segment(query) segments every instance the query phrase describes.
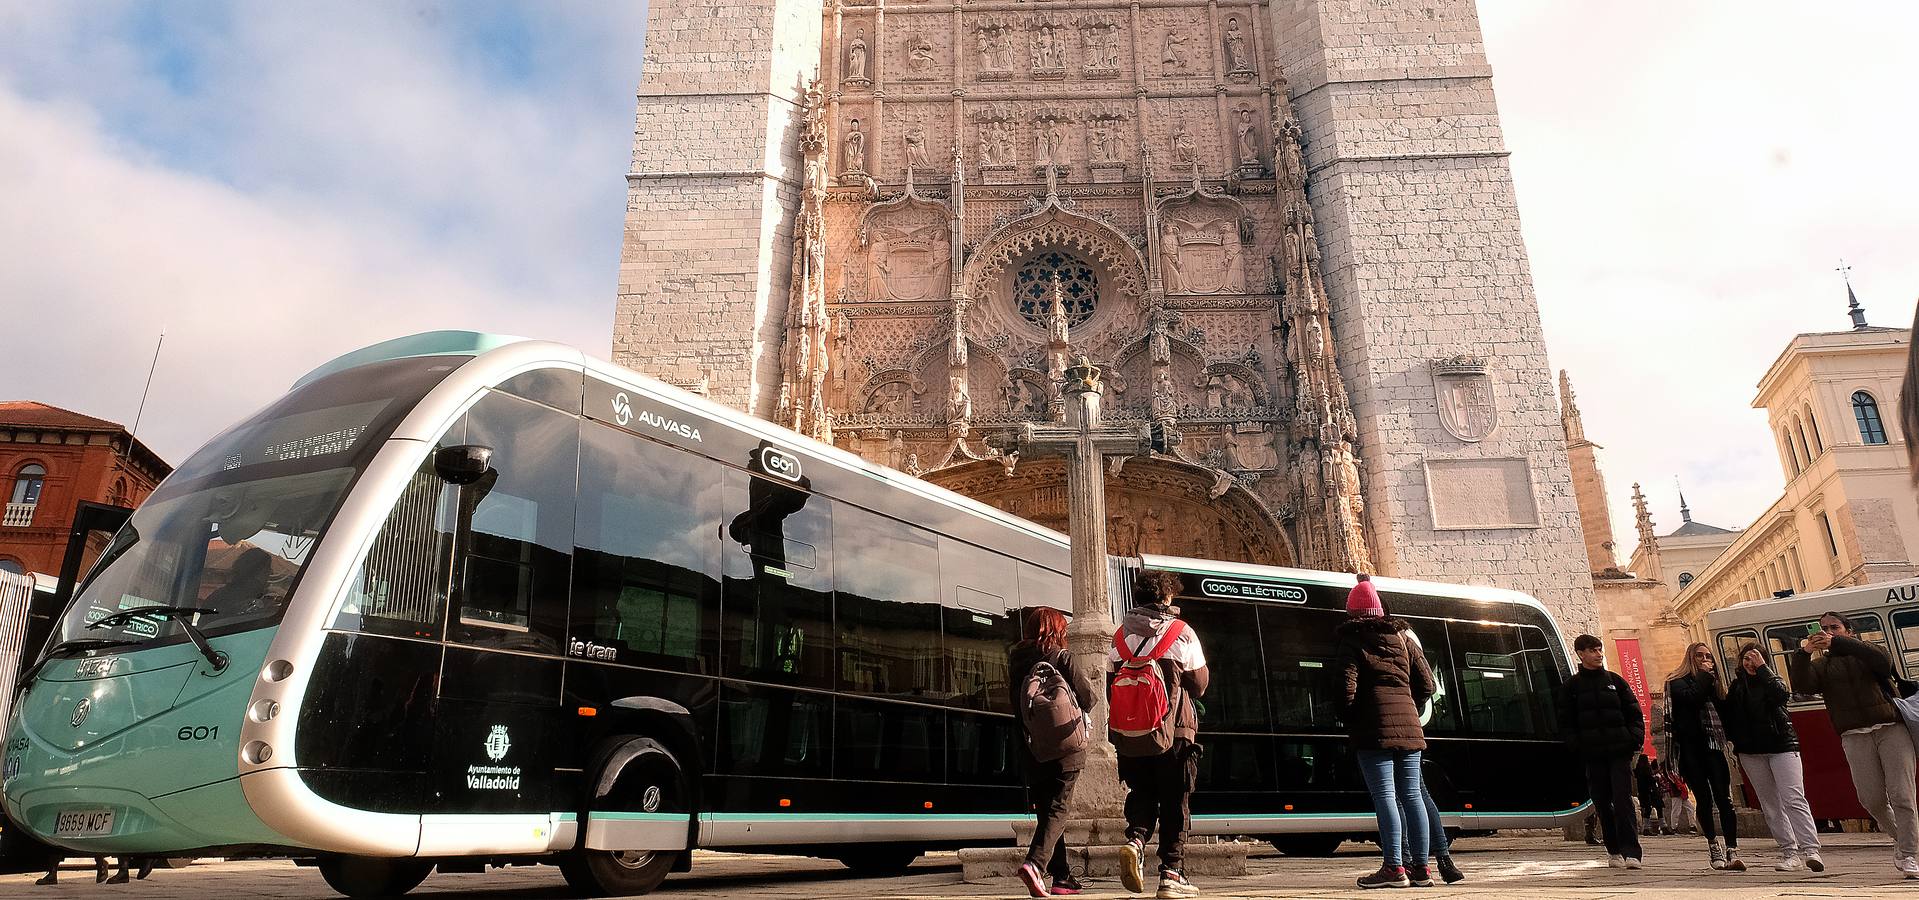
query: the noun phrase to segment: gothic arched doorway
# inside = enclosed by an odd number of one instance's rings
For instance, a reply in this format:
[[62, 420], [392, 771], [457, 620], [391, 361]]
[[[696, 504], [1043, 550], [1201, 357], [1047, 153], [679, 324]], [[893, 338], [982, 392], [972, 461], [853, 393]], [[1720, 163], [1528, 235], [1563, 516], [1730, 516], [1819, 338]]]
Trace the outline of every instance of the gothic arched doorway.
[[[1256, 495], [1235, 483], [1215, 499], [1215, 471], [1164, 458], [1129, 458], [1118, 476], [1107, 478], [1108, 553], [1125, 556], [1143, 552], [1284, 566], [1295, 565], [1297, 557], [1288, 536]], [[981, 461], [926, 474], [925, 480], [1055, 530], [1069, 531], [1064, 459], [1050, 458], [1021, 462], [1010, 476], [996, 461]]]

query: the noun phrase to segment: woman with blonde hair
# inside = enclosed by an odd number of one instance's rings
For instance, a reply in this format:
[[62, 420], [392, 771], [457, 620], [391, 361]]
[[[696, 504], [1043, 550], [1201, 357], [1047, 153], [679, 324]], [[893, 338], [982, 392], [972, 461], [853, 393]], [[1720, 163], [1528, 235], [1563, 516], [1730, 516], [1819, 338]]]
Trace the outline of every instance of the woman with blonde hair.
[[[1726, 740], [1723, 719], [1727, 692], [1717, 673], [1710, 647], [1702, 641], [1688, 645], [1682, 663], [1667, 677], [1666, 690], [1671, 750], [1681, 775], [1697, 797], [1699, 827], [1709, 842], [1710, 866], [1717, 870], [1745, 871], [1745, 864], [1737, 858], [1736, 818], [1730, 795], [1730, 772], [1725, 754]], [[1712, 813], [1716, 806], [1724, 833], [1724, 843], [1719, 838]]]

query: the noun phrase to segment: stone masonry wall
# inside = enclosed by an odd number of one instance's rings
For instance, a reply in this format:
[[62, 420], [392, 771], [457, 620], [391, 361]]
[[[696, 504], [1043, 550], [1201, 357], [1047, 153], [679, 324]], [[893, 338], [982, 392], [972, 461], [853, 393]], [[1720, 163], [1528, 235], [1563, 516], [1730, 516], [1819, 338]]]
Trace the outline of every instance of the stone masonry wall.
[[[1570, 631], [1597, 627], [1592, 588], [1566, 449], [1477, 21], [1471, 0], [1360, 3], [1349, 0], [1274, 0], [1272, 33], [1306, 137], [1309, 178], [1342, 372], [1351, 388], [1360, 431], [1369, 525], [1382, 571], [1396, 575], [1499, 586], [1537, 595]], [[1498, 428], [1480, 442], [1461, 441], [1442, 427], [1431, 362], [1460, 354], [1485, 357], [1498, 412]], [[1512, 525], [1529, 512], [1533, 527], [1438, 528], [1432, 497], [1471, 495], [1482, 483], [1429, 484], [1429, 464], [1476, 460], [1433, 475], [1436, 479], [1464, 471], [1501, 471], [1505, 481], [1485, 480], [1483, 488], [1513, 491], [1511, 522], [1489, 517], [1486, 524]]]
[[780, 341], [790, 278], [791, 232], [799, 179], [795, 133], [805, 83], [818, 68], [821, 0], [656, 0], [651, 4], [638, 108], [614, 337], [614, 361], [682, 385], [706, 379], [710, 397], [757, 414], [770, 416], [780, 380]]

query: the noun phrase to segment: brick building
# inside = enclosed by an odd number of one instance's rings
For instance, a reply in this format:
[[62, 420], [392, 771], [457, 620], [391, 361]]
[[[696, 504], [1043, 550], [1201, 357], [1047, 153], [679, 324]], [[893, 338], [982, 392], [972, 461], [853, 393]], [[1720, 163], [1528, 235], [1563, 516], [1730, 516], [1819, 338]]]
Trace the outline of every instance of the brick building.
[[0, 519], [0, 570], [58, 574], [77, 503], [88, 501], [124, 506], [138, 506], [172, 468], [119, 424], [34, 401], [0, 401], [0, 483], [6, 493], [4, 517]]
[[1593, 584], [1473, 0], [1257, 0], [1058, 4], [793, 0], [653, 0], [649, 12], [614, 336], [615, 360], [1048, 526], [1065, 527], [1063, 466], [1008, 456], [1022, 423], [1056, 418], [1059, 370], [1082, 353], [1108, 373], [1107, 419], [1153, 425], [1172, 438], [1168, 452], [1129, 461], [1108, 484], [1109, 547], [1501, 586], [1537, 595], [1573, 630], [1594, 627]]

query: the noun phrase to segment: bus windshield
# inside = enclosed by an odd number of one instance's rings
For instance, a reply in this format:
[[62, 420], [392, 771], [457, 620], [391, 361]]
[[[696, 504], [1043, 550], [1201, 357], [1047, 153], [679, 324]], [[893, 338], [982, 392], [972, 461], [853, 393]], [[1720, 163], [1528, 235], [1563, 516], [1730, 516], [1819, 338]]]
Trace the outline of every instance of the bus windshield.
[[328, 523], [372, 455], [420, 398], [466, 357], [423, 357], [370, 364], [341, 372], [302, 387], [205, 445], [167, 479], [113, 538], [61, 619], [51, 647], [100, 645], [94, 641], [164, 643], [185, 639], [180, 623], [164, 616], [128, 616], [107, 627], [89, 627], [103, 618], [142, 607], [184, 607], [205, 610], [184, 618], [205, 632], [220, 635], [276, 622]]

